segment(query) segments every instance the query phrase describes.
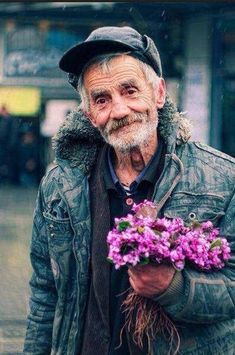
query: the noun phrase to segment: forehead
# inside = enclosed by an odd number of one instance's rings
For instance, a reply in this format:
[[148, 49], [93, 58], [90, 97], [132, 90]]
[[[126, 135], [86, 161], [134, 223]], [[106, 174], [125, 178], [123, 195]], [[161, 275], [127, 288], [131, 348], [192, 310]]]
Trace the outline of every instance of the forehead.
[[94, 64], [89, 67], [84, 74], [84, 84], [86, 89], [88, 89], [97, 86], [104, 86], [113, 84], [117, 84], [124, 80], [133, 79], [139, 83], [146, 82], [146, 80], [143, 72], [138, 61], [134, 58], [130, 56], [126, 55], [122, 55], [114, 58], [109, 61], [108, 65], [101, 66], [100, 64]]

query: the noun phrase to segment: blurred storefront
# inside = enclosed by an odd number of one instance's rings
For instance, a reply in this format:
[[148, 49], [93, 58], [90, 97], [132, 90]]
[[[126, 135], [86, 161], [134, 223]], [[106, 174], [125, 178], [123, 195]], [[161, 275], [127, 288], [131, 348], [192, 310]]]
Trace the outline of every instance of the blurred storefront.
[[[19, 150], [23, 152], [23, 163], [26, 156], [35, 156], [37, 168], [38, 181], [39, 181], [49, 163], [54, 159], [51, 148], [51, 138], [55, 130], [48, 132], [48, 121], [51, 121], [51, 112], [48, 117], [48, 108], [51, 100], [67, 100], [68, 110], [72, 101], [74, 106], [74, 100], [77, 99], [76, 93], [71, 90], [66, 83], [65, 76], [58, 68], [58, 60], [66, 49], [79, 41], [84, 37], [73, 31], [70, 24], [64, 25], [62, 21], [58, 21], [54, 18], [56, 14], [45, 21], [42, 11], [35, 9], [31, 11], [21, 3], [22, 6], [17, 13], [9, 13], [2, 19], [0, 24], [2, 28], [0, 41], [1, 49], [1, 72], [0, 95], [0, 105], [5, 105], [10, 113], [18, 122], [18, 131], [19, 147], [24, 146]], [[54, 122], [49, 124], [54, 127], [58, 127], [58, 122], [62, 123], [59, 104], [56, 111], [54, 108]], [[34, 140], [35, 144], [25, 144], [25, 137], [30, 134], [34, 136]], [[24, 165], [19, 162], [18, 175], [19, 183], [21, 180], [21, 168]], [[39, 154], [34, 154], [36, 148]], [[8, 5], [10, 10], [11, 4]]]
[[[188, 117], [192, 119], [194, 126], [194, 137], [235, 156], [235, 146], [234, 139], [235, 129], [233, 115], [235, 108], [234, 92], [235, 88], [235, 5], [224, 2], [214, 4], [209, 2], [199, 3], [178, 2], [130, 3], [101, 2], [91, 3], [56, 3], [20, 3], [0, 3], [0, 79], [0, 104], [8, 103], [10, 113], [19, 120], [22, 127], [33, 127], [37, 135], [39, 149], [40, 177], [44, 172], [47, 166], [53, 159], [51, 148], [51, 138], [66, 115], [76, 104], [79, 100], [76, 92], [70, 88], [65, 75], [58, 68], [58, 61], [65, 50], [87, 37], [91, 30], [103, 25], [129, 25], [150, 36], [155, 40], [161, 54], [164, 75], [166, 79], [168, 90], [180, 109], [188, 112]], [[23, 87], [30, 92], [21, 96]], [[19, 89], [17, 96], [13, 99], [13, 91]], [[19, 110], [14, 112], [12, 100]], [[35, 109], [30, 111], [27, 107], [31, 105]], [[34, 96], [37, 91], [37, 103]]]
[[0, 144], [1, 153], [0, 164], [0, 182], [17, 183], [24, 185], [37, 185], [40, 175], [40, 158], [38, 146], [40, 134], [39, 131], [39, 114], [41, 102], [41, 93], [39, 88], [22, 86], [0, 86], [0, 130]]
[[182, 105], [192, 119], [194, 127], [194, 138], [203, 141], [228, 154], [235, 157], [235, 123], [234, 119], [235, 101], [235, 9], [232, 3], [229, 8], [223, 2], [216, 11], [196, 16], [189, 16], [185, 21], [185, 28], [187, 34], [185, 44], [185, 66], [183, 90], [183, 100]]

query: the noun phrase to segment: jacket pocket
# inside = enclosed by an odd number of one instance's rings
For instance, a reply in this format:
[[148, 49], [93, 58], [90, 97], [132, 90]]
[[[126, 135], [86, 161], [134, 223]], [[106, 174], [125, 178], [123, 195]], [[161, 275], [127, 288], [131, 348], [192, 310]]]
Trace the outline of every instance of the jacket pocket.
[[44, 211], [43, 214], [45, 220], [46, 226], [48, 232], [49, 244], [56, 245], [61, 245], [66, 243], [70, 243], [73, 237], [73, 232], [69, 218], [59, 218], [55, 217], [47, 211]]
[[50, 258], [51, 267], [54, 277], [56, 287], [59, 292], [60, 299], [65, 299], [68, 301], [73, 298], [74, 291], [75, 267], [73, 252], [73, 241], [74, 233], [72, 228], [71, 223], [69, 218], [56, 218], [47, 211], [44, 211], [43, 213], [46, 225], [48, 232], [48, 242]]
[[73, 252], [73, 241], [74, 233], [72, 228], [71, 223], [69, 218], [59, 219], [54, 217], [45, 210], [43, 213], [48, 233], [48, 243], [52, 269], [55, 279], [59, 279], [59, 275], [65, 275], [69, 274], [69, 264], [70, 266], [69, 260], [71, 259]]
[[175, 192], [165, 205], [163, 211], [163, 215], [168, 218], [172, 218], [181, 217], [185, 222], [189, 222], [195, 220], [201, 222], [210, 220], [214, 225], [217, 225], [221, 217], [225, 214], [224, 209], [225, 202], [224, 198], [218, 195], [214, 194], [199, 194], [187, 192]]

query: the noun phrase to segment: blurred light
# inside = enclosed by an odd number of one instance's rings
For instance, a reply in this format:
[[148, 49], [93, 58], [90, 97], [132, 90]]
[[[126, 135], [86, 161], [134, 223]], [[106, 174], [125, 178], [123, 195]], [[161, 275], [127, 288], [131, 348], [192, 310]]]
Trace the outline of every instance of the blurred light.
[[54, 7], [59, 7], [63, 6], [68, 7], [75, 6], [73, 7], [84, 6], [91, 6], [98, 9], [98, 8], [107, 7], [111, 7], [116, 3], [112, 2], [51, 2], [51, 6]]
[[15, 29], [16, 25], [15, 21], [13, 20], [8, 20], [5, 25], [5, 28], [7, 32], [11, 32]]
[[37, 114], [39, 110], [41, 101], [41, 94], [39, 89], [30, 87], [0, 87], [0, 106], [5, 105], [10, 114], [18, 116], [33, 116]]
[[46, 20], [43, 20], [39, 21], [39, 29], [43, 31], [47, 31], [50, 27], [50, 22]]
[[68, 113], [75, 109], [76, 108], [78, 104], [76, 100], [48, 100], [46, 104], [45, 111], [45, 119], [42, 123], [40, 129], [42, 135], [46, 137], [50, 137], [56, 134], [60, 126], [64, 121]]

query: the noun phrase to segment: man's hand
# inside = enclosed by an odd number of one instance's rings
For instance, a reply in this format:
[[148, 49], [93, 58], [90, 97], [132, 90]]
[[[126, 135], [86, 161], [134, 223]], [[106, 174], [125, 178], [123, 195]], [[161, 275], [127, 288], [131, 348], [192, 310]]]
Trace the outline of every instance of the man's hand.
[[175, 273], [175, 269], [171, 265], [167, 264], [153, 265], [155, 264], [148, 264], [146, 265], [138, 265], [134, 267], [131, 267], [128, 269], [129, 281], [132, 287], [136, 293], [142, 296], [150, 298], [161, 294], [167, 289], [171, 282]]

